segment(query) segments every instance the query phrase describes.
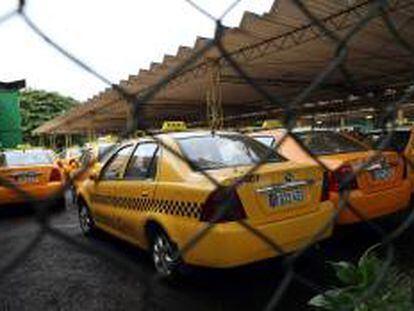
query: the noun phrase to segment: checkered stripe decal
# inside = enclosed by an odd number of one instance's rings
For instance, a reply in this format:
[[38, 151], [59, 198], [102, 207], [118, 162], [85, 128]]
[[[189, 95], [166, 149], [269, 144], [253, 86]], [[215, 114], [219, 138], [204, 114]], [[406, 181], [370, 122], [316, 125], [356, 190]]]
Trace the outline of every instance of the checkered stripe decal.
[[108, 196], [102, 195], [93, 195], [91, 198], [92, 202], [104, 205], [109, 205], [116, 208], [121, 208], [143, 212], [147, 212], [160, 213], [178, 216], [194, 218], [200, 218], [201, 204], [197, 202], [183, 201], [167, 200], [143, 198], [131, 197]]

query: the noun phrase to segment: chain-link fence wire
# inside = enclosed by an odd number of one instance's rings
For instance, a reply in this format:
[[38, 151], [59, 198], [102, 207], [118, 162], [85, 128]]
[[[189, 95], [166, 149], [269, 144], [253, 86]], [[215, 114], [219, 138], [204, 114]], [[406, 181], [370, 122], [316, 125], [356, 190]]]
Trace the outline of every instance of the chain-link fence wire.
[[[219, 62], [228, 66], [258, 94], [272, 106], [268, 110], [281, 109], [286, 131], [282, 138], [277, 142], [276, 149], [288, 138], [294, 139], [306, 153], [310, 157], [326, 171], [332, 171], [292, 132], [303, 105], [335, 72], [339, 71], [344, 79], [344, 88], [357, 89], [358, 85], [351, 71], [347, 68], [348, 46], [351, 40], [374, 21], [380, 19], [389, 33], [394, 39], [394, 45], [414, 57], [414, 50], [410, 42], [406, 41], [390, 15], [390, 9], [397, 1], [376, 0], [362, 1], [355, 5], [367, 7], [365, 12], [353, 26], [348, 29], [346, 34], [341, 36], [334, 30], [328, 27], [324, 20], [317, 17], [308, 7], [305, 0], [292, 0], [293, 4], [307, 17], [311, 26], [317, 26], [318, 31], [331, 41], [336, 50], [332, 59], [308, 85], [291, 100], [287, 100], [265, 89], [248, 74], [234, 56], [233, 51], [228, 51], [222, 41], [225, 28], [221, 22], [242, 0], [235, 1], [217, 18], [191, 0], [183, 0], [207, 17], [217, 26], [214, 37], [159, 81], [150, 87], [135, 94], [113, 83], [98, 71], [91, 67], [58, 44], [43, 31], [30, 17], [25, 11], [26, 1], [20, 0], [18, 7], [0, 17], [0, 25], [13, 18], [19, 18], [48, 45], [54, 48], [73, 63], [111, 87], [128, 102], [133, 113], [133, 121], [126, 130], [119, 134], [119, 141], [132, 136], [137, 129], [146, 130], [155, 142], [174, 155], [177, 159], [191, 165], [186, 158], [163, 142], [155, 132], [143, 126], [144, 122], [141, 117], [143, 109], [157, 93], [171, 82], [196, 66], [208, 51], [216, 48], [220, 53]], [[274, 237], [267, 236], [257, 230], [246, 220], [237, 220], [239, 225], [273, 249], [276, 255], [283, 255], [284, 275], [268, 302], [265, 310], [272, 310], [276, 308], [292, 282], [296, 281], [311, 289], [316, 293], [321, 293], [322, 286], [299, 274], [294, 265], [304, 252], [329, 231], [336, 222], [338, 215], [345, 210], [349, 210], [380, 237], [385, 256], [381, 270], [374, 283], [365, 293], [362, 300], [374, 295], [380, 283], [389, 270], [394, 257], [394, 239], [410, 227], [414, 219], [414, 210], [403, 220], [393, 232], [386, 232], [377, 224], [369, 219], [350, 203], [348, 186], [359, 173], [382, 156], [382, 152], [388, 147], [396, 125], [395, 116], [398, 109], [411, 98], [414, 92], [414, 81], [408, 81], [409, 85], [399, 98], [387, 103], [381, 117], [383, 128], [391, 128], [387, 133], [377, 149], [371, 153], [369, 159], [359, 166], [341, 182], [339, 205], [331, 219], [318, 230], [309, 240], [305, 247], [293, 254], [287, 253]], [[110, 254], [103, 248], [97, 245], [87, 244], [64, 233], [49, 224], [53, 201], [61, 196], [73, 186], [73, 182], [86, 173], [93, 166], [92, 162], [83, 167], [73, 176], [67, 179], [62, 190], [46, 201], [41, 203], [7, 179], [0, 177], [0, 186], [12, 189], [19, 196], [29, 203], [34, 211], [37, 224], [37, 231], [17, 253], [6, 262], [0, 263], [0, 279], [20, 266], [46, 236], [52, 236], [76, 247], [79, 251], [104, 258], [119, 268], [127, 271], [145, 284], [144, 300], [139, 309], [149, 309], [155, 307], [157, 302], [153, 297], [153, 289], [158, 279], [158, 275], [150, 276], [142, 273], [133, 262], [122, 257]], [[237, 179], [230, 185], [223, 185], [206, 171], [200, 171], [224, 197], [230, 197], [230, 193], [259, 169], [271, 155], [270, 151], [268, 156], [252, 168], [243, 176]], [[175, 255], [181, 257], [194, 248], [217, 225], [212, 221], [190, 239]], [[266, 110], [253, 113], [227, 116], [223, 121], [231, 121], [265, 114]], [[226, 214], [231, 206], [222, 201], [212, 219], [219, 219]], [[412, 169], [413, 163], [406, 157], [405, 161]], [[205, 122], [196, 122], [192, 125], [203, 126]], [[107, 149], [106, 153], [114, 152], [113, 148]]]

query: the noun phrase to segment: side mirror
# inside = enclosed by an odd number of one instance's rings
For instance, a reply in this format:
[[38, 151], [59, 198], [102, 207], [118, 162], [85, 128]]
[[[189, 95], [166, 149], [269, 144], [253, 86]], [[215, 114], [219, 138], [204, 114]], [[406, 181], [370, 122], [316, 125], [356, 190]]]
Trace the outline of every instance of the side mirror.
[[99, 181], [98, 180], [98, 176], [97, 172], [91, 172], [89, 175], [89, 179], [94, 181], [95, 182]]
[[69, 161], [69, 165], [70, 165], [75, 168], [76, 168], [80, 165], [78, 165], [78, 161], [76, 159], [72, 159]]
[[64, 166], [63, 161], [59, 159], [59, 160], [56, 161], [56, 165], [57, 164], [59, 168], [64, 168]]

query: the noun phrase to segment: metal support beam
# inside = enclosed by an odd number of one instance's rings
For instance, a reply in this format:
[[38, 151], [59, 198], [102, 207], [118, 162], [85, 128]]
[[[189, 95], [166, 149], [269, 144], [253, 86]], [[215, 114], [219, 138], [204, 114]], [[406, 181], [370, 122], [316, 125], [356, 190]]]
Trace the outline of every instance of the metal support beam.
[[221, 76], [221, 70], [219, 62], [213, 60], [211, 62], [209, 75], [207, 77], [208, 81], [207, 82], [206, 98], [207, 110], [207, 120], [209, 125], [211, 129], [221, 129], [224, 124], [224, 116], [222, 104]]

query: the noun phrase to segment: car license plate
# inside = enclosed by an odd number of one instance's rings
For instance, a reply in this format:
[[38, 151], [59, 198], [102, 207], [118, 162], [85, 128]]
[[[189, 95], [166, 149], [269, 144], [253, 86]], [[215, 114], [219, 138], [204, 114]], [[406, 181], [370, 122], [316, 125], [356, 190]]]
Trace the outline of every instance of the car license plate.
[[381, 181], [386, 180], [390, 178], [392, 173], [390, 168], [384, 168], [383, 169], [379, 169], [372, 171], [372, 178], [376, 181]]
[[269, 203], [271, 207], [277, 207], [287, 205], [304, 201], [305, 197], [305, 194], [303, 189], [294, 189], [296, 190], [282, 191], [277, 191], [269, 193]]
[[36, 183], [37, 181], [37, 176], [35, 175], [19, 175], [21, 176], [17, 176], [17, 182], [20, 183]]

